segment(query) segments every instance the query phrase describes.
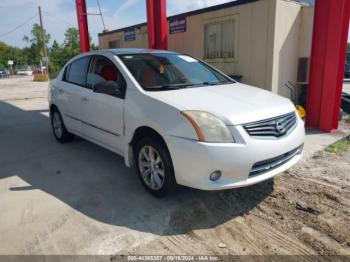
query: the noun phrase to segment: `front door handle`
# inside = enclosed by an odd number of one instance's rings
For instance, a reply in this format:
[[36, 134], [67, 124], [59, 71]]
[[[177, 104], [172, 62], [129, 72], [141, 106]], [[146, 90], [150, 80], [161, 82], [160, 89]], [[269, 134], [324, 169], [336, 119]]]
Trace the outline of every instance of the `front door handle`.
[[58, 92], [59, 94], [63, 94], [65, 92], [60, 88], [59, 87]]
[[89, 101], [88, 98], [82, 98], [81, 101], [84, 102], [88, 102]]

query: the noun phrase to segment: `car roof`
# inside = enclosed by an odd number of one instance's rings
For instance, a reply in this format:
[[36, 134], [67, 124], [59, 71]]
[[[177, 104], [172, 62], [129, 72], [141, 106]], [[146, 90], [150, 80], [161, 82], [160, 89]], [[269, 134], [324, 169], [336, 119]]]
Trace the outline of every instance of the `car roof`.
[[91, 55], [102, 54], [108, 52], [110, 52], [116, 55], [135, 54], [151, 54], [158, 53], [169, 53], [178, 54], [175, 52], [173, 52], [165, 50], [148, 49], [142, 48], [118, 48], [116, 49], [105, 49], [84, 53], [81, 55]]
[[128, 54], [142, 54], [159, 53], [176, 53], [174, 52], [163, 50], [150, 49], [138, 48], [119, 48], [117, 49], [107, 49], [107, 51], [109, 51], [117, 55]]
[[153, 54], [157, 53], [159, 54], [163, 53], [174, 54], [180, 54], [175, 52], [164, 50], [149, 49], [141, 48], [118, 48], [116, 49], [105, 49], [87, 52], [81, 53], [78, 55], [72, 58], [67, 64], [71, 63], [71, 62], [90, 55], [103, 55], [101, 54], [111, 53], [115, 55], [125, 55], [144, 54]]

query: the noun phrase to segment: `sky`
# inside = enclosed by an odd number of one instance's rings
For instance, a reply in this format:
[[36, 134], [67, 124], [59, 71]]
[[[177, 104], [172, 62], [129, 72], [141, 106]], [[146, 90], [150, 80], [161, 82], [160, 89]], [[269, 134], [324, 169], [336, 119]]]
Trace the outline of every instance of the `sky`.
[[[77, 27], [77, 21], [75, 5], [75, 0], [0, 0], [0, 40], [8, 44], [20, 47], [27, 46], [23, 39], [24, 34], [29, 34], [33, 23], [39, 22], [39, 16], [32, 18], [38, 11], [38, 5], [42, 7], [43, 23], [45, 28], [51, 35], [51, 40], [56, 40], [62, 44], [64, 37], [64, 31], [69, 27]], [[107, 29], [111, 30], [139, 23], [146, 22], [146, 0], [100, 0], [102, 11]], [[199, 0], [195, 1], [175, 0], [167, 0], [167, 15], [171, 15], [232, 1], [233, 0]], [[100, 16], [89, 16], [89, 31], [94, 43], [98, 44], [98, 38], [97, 34], [103, 30], [103, 25]], [[88, 13], [97, 13], [98, 9], [97, 0], [86, 0], [88, 9]], [[24, 22], [27, 23], [11, 34], [5, 34]]]
[[[64, 37], [64, 31], [69, 27], [77, 27], [77, 21], [75, 5], [75, 0], [0, 0], [0, 40], [14, 46], [23, 47], [27, 45], [23, 40], [24, 35], [29, 34], [33, 23], [39, 23], [39, 17], [35, 16], [38, 12], [38, 6], [40, 5], [42, 9], [44, 27], [51, 35], [51, 40], [56, 40], [62, 44]], [[100, 0], [102, 11], [107, 29], [111, 30], [139, 23], [146, 22], [146, 11], [145, 0]], [[180, 0], [167, 0], [167, 15], [171, 15], [232, 1], [233, 0], [198, 0], [194, 1]], [[98, 38], [97, 34], [103, 30], [103, 25], [100, 16], [89, 16], [89, 31], [94, 43], [98, 44]], [[88, 13], [94, 13], [98, 12], [97, 0], [87, 0]], [[6, 34], [11, 30], [22, 24], [25, 24], [13, 32]], [[349, 38], [348, 42], [350, 42], [350, 33]]]

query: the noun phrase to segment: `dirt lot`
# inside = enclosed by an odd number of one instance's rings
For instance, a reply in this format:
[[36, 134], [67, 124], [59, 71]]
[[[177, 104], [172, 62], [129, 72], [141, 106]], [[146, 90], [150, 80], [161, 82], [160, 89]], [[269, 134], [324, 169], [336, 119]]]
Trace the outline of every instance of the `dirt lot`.
[[[274, 184], [270, 182], [244, 189], [234, 190], [210, 195], [204, 194], [201, 199], [193, 199], [191, 203], [174, 212], [169, 222], [169, 234], [176, 232], [181, 233], [158, 239], [129, 251], [129, 253], [156, 254], [214, 254], [249, 255], [291, 254], [308, 255], [312, 254], [333, 255], [350, 255], [350, 150], [340, 155], [322, 152], [309, 161], [303, 163], [275, 179]], [[219, 217], [227, 222], [202, 231], [201, 228], [207, 228], [210, 221], [214, 221]], [[314, 213], [296, 209], [300, 205], [306, 208], [310, 207]]]
[[124, 167], [122, 159], [110, 152], [81, 139], [76, 139], [73, 143], [63, 146], [56, 143], [52, 136], [47, 116], [47, 83], [34, 83], [28, 78], [0, 80], [0, 254], [113, 255], [117, 254], [184, 255], [194, 254], [237, 255], [276, 255], [350, 255], [350, 151], [338, 154], [321, 151], [274, 180], [253, 186], [222, 192], [204, 192], [183, 188], [175, 195], [166, 199], [156, 199], [148, 195], [141, 186], [134, 171]]

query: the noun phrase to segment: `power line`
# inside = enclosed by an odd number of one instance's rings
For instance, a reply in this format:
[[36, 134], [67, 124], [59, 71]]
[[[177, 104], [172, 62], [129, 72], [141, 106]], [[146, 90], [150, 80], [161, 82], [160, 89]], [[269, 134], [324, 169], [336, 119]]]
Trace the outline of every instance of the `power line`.
[[97, 0], [97, 2], [98, 6], [102, 21], [104, 29], [105, 31], [106, 29], [105, 24], [103, 16], [101, 9], [100, 2], [101, 1]]
[[103, 14], [101, 10], [101, 7], [100, 2], [101, 1], [97, 0], [97, 3], [99, 11], [98, 13], [87, 13], [84, 15], [91, 16], [100, 16], [101, 18], [104, 30], [105, 31], [106, 29], [104, 19]]
[[21, 24], [17, 26], [11, 30], [5, 33], [1, 34], [0, 33], [0, 37], [3, 37], [10, 34], [14, 32], [20, 28], [24, 26], [29, 22], [38, 16], [38, 13], [35, 13], [35, 15], [31, 17]]

